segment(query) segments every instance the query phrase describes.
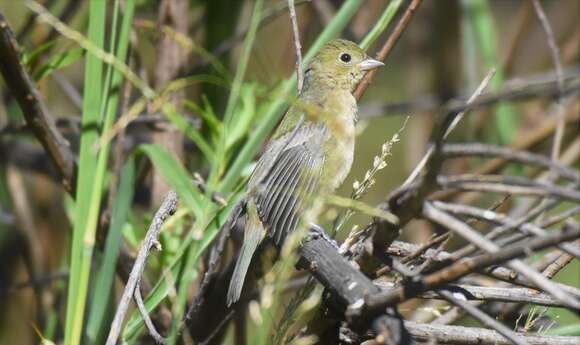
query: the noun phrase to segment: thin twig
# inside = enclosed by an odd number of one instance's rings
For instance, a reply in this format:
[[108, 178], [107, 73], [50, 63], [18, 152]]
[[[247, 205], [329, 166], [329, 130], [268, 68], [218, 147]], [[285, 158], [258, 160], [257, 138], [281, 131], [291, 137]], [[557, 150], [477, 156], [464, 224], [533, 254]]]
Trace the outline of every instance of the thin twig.
[[[434, 201], [434, 205], [438, 208], [451, 213], [467, 215], [483, 220], [503, 225], [504, 226], [494, 229], [518, 229], [527, 234], [531, 234], [537, 236], [545, 236], [547, 231], [536, 225], [521, 220], [517, 221], [503, 214], [467, 205]], [[580, 258], [580, 247], [567, 243], [563, 243], [558, 245], [559, 248], [573, 256]], [[461, 255], [455, 257], [460, 257], [466, 255], [463, 248]], [[485, 238], [493, 239], [488, 234]], [[497, 238], [497, 236], [492, 237]]]
[[558, 161], [561, 146], [564, 134], [565, 125], [564, 112], [562, 101], [564, 85], [563, 71], [558, 47], [552, 29], [545, 13], [539, 1], [540, 0], [533, 0], [534, 9], [537, 16], [547, 37], [548, 46], [549, 46], [556, 72], [559, 95], [557, 104], [559, 108], [557, 116], [558, 116], [551, 157], [553, 161]]
[[[497, 253], [501, 251], [500, 247], [488, 240], [468, 225], [445, 212], [431, 205], [428, 201], [423, 208], [424, 214], [427, 218], [450, 229], [488, 253], [493, 254]], [[540, 273], [536, 271], [519, 259], [513, 259], [505, 264], [511, 268], [525, 276], [545, 291], [549, 293], [563, 304], [575, 310], [580, 310], [580, 303], [577, 299], [561, 289]]]
[[443, 155], [449, 158], [468, 156], [497, 157], [501, 157], [505, 159], [531, 165], [539, 166], [544, 168], [551, 169], [563, 177], [571, 179], [576, 182], [580, 182], [580, 172], [556, 161], [551, 160], [544, 156], [525, 151], [520, 151], [507, 147], [502, 147], [494, 145], [479, 143], [455, 143], [453, 144], [444, 144], [441, 150]]
[[[384, 61], [391, 51], [404, 31], [418, 7], [421, 4], [422, 0], [413, 0], [409, 5], [393, 31], [376, 56], [379, 61]], [[364, 93], [369, 86], [376, 73], [376, 69], [368, 72], [358, 86], [354, 94], [354, 95], [357, 100], [361, 98]]]
[[[524, 101], [532, 99], [549, 98], [557, 96], [560, 92], [557, 86], [556, 78], [553, 74], [548, 77], [544, 77], [540, 80], [536, 77], [532, 76], [524, 78], [519, 78], [506, 81], [502, 89], [498, 91], [483, 94], [479, 97], [485, 102], [479, 102], [469, 109], [489, 107], [501, 102], [510, 101]], [[441, 101], [440, 97], [433, 95], [428, 94], [415, 96], [412, 100], [396, 102], [372, 101], [364, 104], [359, 107], [359, 118], [366, 119], [382, 116], [398, 116], [401, 114], [412, 114], [412, 116], [420, 116], [430, 114], [432, 110], [440, 108], [445, 105]], [[568, 98], [577, 94], [580, 92], [580, 78], [577, 67], [566, 72], [563, 96]], [[469, 95], [458, 94], [454, 97], [450, 103], [454, 103], [463, 102]]]
[[425, 243], [421, 245], [413, 252], [409, 255], [404, 257], [404, 258], [401, 262], [406, 264], [407, 263], [418, 257], [429, 249], [443, 242], [448, 239], [451, 233], [448, 232], [441, 235], [437, 236], [434, 235], [432, 239]]
[[[425, 154], [420, 161], [409, 175], [402, 185], [406, 186], [415, 181], [433, 154], [434, 150], [434, 146], [430, 146]], [[470, 97], [466, 103], [468, 106], [472, 103], [484, 92], [492, 78], [495, 74], [495, 69], [491, 69]], [[445, 131], [443, 138], [445, 139], [449, 134], [455, 128], [459, 122], [463, 117], [467, 111], [460, 111], [450, 125]]]
[[[511, 345], [512, 343], [496, 332], [492, 330], [481, 328], [458, 326], [448, 326], [428, 324], [421, 324], [409, 321], [405, 321], [404, 326], [415, 339], [423, 341], [428, 341], [435, 338], [437, 344], [455, 344], [460, 345], [464, 344], [475, 345]], [[532, 345], [574, 345], [578, 344], [579, 337], [569, 336], [533, 335], [525, 333], [516, 333], [528, 343]]]
[[[370, 314], [379, 313], [387, 306], [395, 304], [413, 297], [424, 291], [455, 281], [469, 274], [490, 266], [496, 265], [510, 260], [517, 257], [566, 241], [576, 239], [580, 236], [580, 227], [573, 224], [567, 224], [564, 230], [560, 231], [551, 231], [549, 235], [545, 236], [504, 248], [491, 254], [485, 254], [473, 258], [463, 259], [452, 264], [436, 272], [430, 274], [421, 279], [420, 284], [412, 284], [412, 287], [402, 286], [374, 295], [368, 296], [366, 303], [366, 311]], [[562, 285], [557, 286], [563, 291]], [[352, 317], [360, 316], [356, 314]], [[509, 273], [507, 278], [509, 282]]]
[[296, 58], [297, 89], [299, 94], [302, 89], [304, 81], [304, 77], [303, 72], [301, 46], [299, 34], [299, 29], [297, 21], [296, 12], [294, 2], [294, 0], [288, 0], [288, 4], [289, 14], [292, 26], [294, 46], [295, 46]]
[[[496, 301], [514, 303], [528, 303], [545, 306], [562, 307], [562, 304], [549, 295], [530, 288], [510, 287], [484, 286], [478, 286], [461, 284], [455, 285], [447, 285], [442, 288], [448, 291], [454, 291], [463, 292], [464, 297], [468, 300], [489, 302], [492, 301]], [[421, 298], [436, 298], [437, 293], [429, 291], [418, 296]]]
[[210, 344], [212, 340], [216, 337], [223, 328], [231, 319], [234, 315], [235, 314], [235, 310], [231, 310], [223, 319], [206, 339], [199, 343], [199, 345], [205, 345]]
[[[508, 287], [508, 283], [503, 286], [481, 286], [462, 284], [449, 284], [441, 286], [440, 290], [443, 290], [462, 293], [463, 297], [469, 301], [490, 302], [496, 301], [500, 302], [517, 303], [527, 303], [551, 307], [562, 307], [562, 304], [551, 296], [547, 294], [534, 289], [519, 287]], [[393, 289], [394, 283], [383, 278], [379, 278], [374, 281], [375, 285], [379, 286], [383, 290]], [[438, 298], [438, 292], [432, 291], [426, 291], [416, 296], [419, 298], [431, 299]]]
[[552, 216], [545, 220], [544, 221], [541, 225], [541, 227], [546, 228], [552, 226], [565, 220], [575, 215], [580, 214], [580, 206], [576, 206], [576, 207], [571, 208], [557, 215]]
[[12, 92], [21, 109], [27, 124], [42, 145], [61, 176], [64, 187], [71, 194], [75, 188], [75, 174], [76, 168], [75, 157], [67, 141], [56, 129], [53, 118], [49, 113], [36, 86], [20, 60], [20, 50], [13, 32], [4, 16], [0, 13], [0, 68], [0, 72], [3, 76], [8, 89]]
[[165, 344], [166, 342], [165, 338], [159, 334], [154, 325], [149, 315], [149, 313], [144, 303], [141, 293], [140, 284], [138, 283], [135, 288], [134, 296], [134, 300], [142, 317], [147, 328], [150, 334], [158, 344]]
[[121, 330], [121, 327], [129, 306], [130, 301], [133, 296], [136, 287], [145, 267], [146, 260], [152, 247], [158, 245], [157, 238], [160, 232], [163, 222], [177, 210], [178, 198], [176, 192], [172, 190], [166, 194], [162, 203], [155, 215], [140, 248], [133, 267], [119, 303], [107, 338], [106, 345], [115, 345]]
[[520, 345], [527, 345], [529, 343], [498, 321], [488, 315], [474, 306], [465, 301], [455, 297], [453, 293], [445, 290], [441, 290], [437, 293], [446, 299], [446, 300], [467, 312], [470, 315], [479, 321], [485, 326], [493, 329], [514, 343]]
[[437, 183], [445, 189], [451, 188], [456, 188], [462, 190], [497, 193], [507, 193], [515, 195], [523, 195], [545, 197], [559, 198], [575, 202], [580, 203], [580, 192], [569, 188], [562, 187], [549, 183], [542, 183], [523, 177], [496, 175], [487, 175], [461, 174], [459, 175], [446, 176], [442, 175], [437, 176]]
[[[548, 279], [551, 279], [568, 264], [572, 261], [573, 257], [573, 256], [567, 253], [563, 253], [542, 272]], [[578, 245], [580, 244], [579, 241], [576, 241], [575, 244]]]

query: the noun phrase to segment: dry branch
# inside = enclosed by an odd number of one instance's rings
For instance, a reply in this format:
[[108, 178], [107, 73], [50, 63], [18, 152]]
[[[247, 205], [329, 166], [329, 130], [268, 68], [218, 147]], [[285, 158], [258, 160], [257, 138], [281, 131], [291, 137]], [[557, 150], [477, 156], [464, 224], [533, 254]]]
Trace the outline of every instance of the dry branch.
[[[384, 44], [376, 57], [380, 61], [384, 61], [391, 51], [404, 31], [415, 12], [423, 0], [412, 0], [390, 36]], [[371, 70], [366, 74], [364, 78], [359, 84], [354, 94], [354, 95], [357, 100], [361, 98], [370, 84], [376, 73], [376, 70]]]
[[[423, 324], [407, 321], [403, 323], [413, 338], [423, 341], [430, 341], [434, 340], [438, 344], [475, 345], [510, 345], [513, 344], [496, 332], [491, 330], [481, 328], [457, 326], [447, 326], [428, 324]], [[532, 335], [518, 333], [529, 345], [578, 345], [578, 337], [566, 336]]]
[[[513, 303], [528, 303], [545, 306], [562, 307], [562, 304], [549, 295], [530, 288], [509, 288], [489, 286], [475, 286], [459, 284], [446, 286], [443, 288], [453, 291], [456, 286], [461, 291], [465, 290], [469, 293], [464, 295], [468, 300], [495, 301]], [[419, 296], [423, 298], [431, 298], [435, 297], [435, 293], [429, 292]]]
[[143, 272], [147, 258], [151, 249], [159, 244], [157, 239], [164, 221], [176, 211], [178, 202], [177, 194], [171, 190], [166, 194], [162, 203], [155, 215], [147, 232], [139, 251], [116, 311], [106, 342], [107, 345], [115, 345], [121, 330], [121, 327], [129, 306], [130, 301], [134, 295], [137, 288]]
[[[504, 86], [500, 91], [482, 94], [481, 98], [487, 101], [482, 103], [474, 104], [471, 109], [493, 106], [500, 102], [509, 101], [521, 101], [536, 100], [540, 98], [546, 98], [550, 99], [559, 95], [560, 91], [557, 84], [557, 78], [551, 75], [547, 78], [537, 81], [537, 77], [533, 76], [526, 78], [520, 78], [506, 81]], [[365, 103], [359, 108], [359, 116], [363, 119], [368, 119], [380, 116], [393, 116], [401, 114], [411, 114], [421, 116], [420, 114], [429, 114], [431, 110], [437, 109], [446, 105], [441, 102], [441, 98], [434, 95], [421, 95], [412, 100], [388, 103], [378, 101]], [[564, 87], [561, 94], [566, 97], [571, 97], [580, 93], [580, 75], [577, 68], [566, 72], [564, 79]], [[457, 104], [468, 98], [459, 94], [450, 104]]]
[[13, 94], [21, 109], [27, 124], [46, 151], [57, 170], [67, 191], [72, 192], [75, 188], [75, 180], [76, 164], [74, 155], [68, 143], [57, 130], [52, 117], [49, 113], [33, 80], [20, 60], [20, 49], [13, 32], [4, 16], [0, 12], [0, 69], [8, 89]]
[[511, 148], [479, 143], [458, 143], [456, 144], [444, 144], [441, 150], [443, 155], [447, 158], [452, 158], [469, 156], [494, 157], [500, 157], [507, 160], [541, 167], [553, 170], [563, 177], [570, 179], [576, 182], [580, 182], [580, 173], [576, 170], [561, 164], [541, 155], [532, 153], [525, 151], [519, 151]]
[[445, 189], [458, 189], [466, 191], [472, 191], [522, 195], [542, 197], [546, 198], [551, 197], [556, 197], [578, 203], [580, 203], [580, 192], [570, 188], [561, 187], [550, 183], [536, 181], [523, 177], [496, 175], [461, 174], [450, 176], [439, 175], [436, 182]]
[[548, 46], [549, 46], [557, 78], [557, 83], [559, 94], [557, 103], [558, 109], [556, 130], [554, 136], [554, 140], [552, 148], [552, 161], [558, 161], [564, 133], [565, 122], [564, 115], [564, 108], [562, 103], [564, 85], [563, 70], [561, 62], [559, 50], [552, 29], [545, 13], [539, 1], [540, 0], [532, 0], [536, 14], [547, 37]]
[[437, 293], [443, 297], [451, 303], [460, 308], [480, 322], [485, 326], [491, 328], [515, 344], [520, 345], [525, 345], [530, 344], [524, 340], [521, 336], [516, 334], [504, 325], [498, 321], [483, 312], [476, 307], [461, 299], [455, 297], [453, 293], [444, 290]]
[[[491, 254], [497, 254], [502, 251], [500, 247], [488, 240], [468, 225], [445, 212], [433, 206], [427, 202], [423, 208], [425, 216], [432, 221], [444, 226], [463, 237], [484, 251]], [[580, 310], [580, 303], [577, 299], [561, 289], [540, 273], [530, 267], [522, 261], [518, 259], [512, 259], [506, 263], [506, 265], [526, 277], [537, 286], [550, 294], [568, 307], [575, 310]], [[542, 237], [547, 239], [547, 236]]]
[[[491, 234], [498, 235], [504, 231], [496, 231], [498, 230], [517, 229], [528, 235], [541, 236], [546, 235], [547, 231], [534, 224], [521, 221], [514, 220], [505, 215], [488, 210], [481, 209], [476, 207], [466, 205], [434, 201], [433, 204], [438, 208], [451, 213], [467, 215], [474, 218], [488, 221], [504, 225], [494, 229], [485, 236], [489, 239], [497, 238], [497, 236], [488, 236]], [[563, 243], [558, 245], [559, 248], [575, 257], [580, 258], [580, 247], [571, 244]], [[463, 248], [455, 257], [460, 257], [466, 254], [464, 250], [470, 246]]]
[[460, 278], [484, 268], [505, 262], [514, 258], [566, 241], [575, 239], [580, 237], [580, 226], [568, 225], [564, 230], [551, 232], [548, 236], [533, 239], [524, 243], [519, 243], [502, 249], [492, 254], [486, 254], [470, 258], [460, 260], [436, 272], [430, 274], [420, 279], [420, 281], [394, 288], [389, 291], [368, 297], [365, 312], [370, 313], [376, 313], [386, 306], [395, 304], [413, 297], [424, 291], [438, 287], [448, 283], [453, 282]]
[[294, 2], [294, 0], [288, 0], [288, 4], [289, 14], [291, 22], [293, 35], [293, 39], [295, 48], [296, 56], [296, 62], [297, 86], [298, 94], [302, 90], [304, 79], [302, 61], [301, 45], [300, 40], [299, 29], [297, 21], [296, 12]]

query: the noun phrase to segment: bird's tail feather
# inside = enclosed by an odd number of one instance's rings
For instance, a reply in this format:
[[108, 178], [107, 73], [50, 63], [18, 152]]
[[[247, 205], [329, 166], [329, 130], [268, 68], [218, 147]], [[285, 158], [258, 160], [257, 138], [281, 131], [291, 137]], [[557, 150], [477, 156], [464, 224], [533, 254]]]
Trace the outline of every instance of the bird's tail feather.
[[246, 224], [244, 232], [244, 238], [240, 253], [238, 257], [230, 283], [227, 296], [227, 303], [228, 307], [239, 300], [247, 272], [253, 256], [258, 246], [263, 239], [266, 232], [258, 216], [256, 208], [253, 203], [247, 203], [249, 204]]

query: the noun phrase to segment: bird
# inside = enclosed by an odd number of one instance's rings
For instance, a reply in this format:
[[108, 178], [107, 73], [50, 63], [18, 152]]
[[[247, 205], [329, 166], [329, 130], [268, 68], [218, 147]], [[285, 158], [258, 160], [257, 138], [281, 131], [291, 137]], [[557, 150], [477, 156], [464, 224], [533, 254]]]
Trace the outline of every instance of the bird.
[[382, 62], [369, 57], [356, 43], [342, 39], [334, 39], [323, 45], [304, 71], [304, 82], [296, 100], [288, 109], [274, 133], [269, 140], [248, 181], [246, 190], [233, 217], [243, 217], [243, 240], [229, 285], [227, 296], [227, 307], [239, 300], [252, 259], [259, 246], [266, 238], [280, 249], [289, 234], [296, 230], [301, 223], [301, 219], [310, 205], [311, 196], [323, 196], [334, 192], [350, 171], [354, 157], [355, 125], [357, 118], [357, 102], [352, 92], [367, 71], [383, 66]]

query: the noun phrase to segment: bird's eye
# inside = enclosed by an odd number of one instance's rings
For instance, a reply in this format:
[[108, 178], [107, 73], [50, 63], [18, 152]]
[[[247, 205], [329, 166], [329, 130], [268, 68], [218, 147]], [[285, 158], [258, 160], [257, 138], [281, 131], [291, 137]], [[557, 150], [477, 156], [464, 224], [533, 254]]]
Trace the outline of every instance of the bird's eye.
[[351, 61], [351, 55], [347, 53], [343, 53], [342, 55], [341, 53], [340, 60], [343, 62], [347, 63]]

